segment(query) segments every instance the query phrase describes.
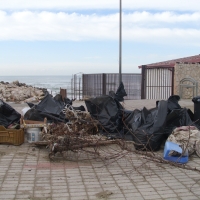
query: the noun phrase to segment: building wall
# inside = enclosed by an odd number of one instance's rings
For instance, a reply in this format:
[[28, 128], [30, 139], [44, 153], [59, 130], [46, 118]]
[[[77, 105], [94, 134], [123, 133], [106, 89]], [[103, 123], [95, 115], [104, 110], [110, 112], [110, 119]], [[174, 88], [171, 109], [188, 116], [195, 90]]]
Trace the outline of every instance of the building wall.
[[[180, 81], [185, 78], [192, 78], [198, 82], [198, 91], [197, 95], [199, 95], [200, 95], [200, 64], [196, 63], [194, 64], [190, 64], [178, 63], [175, 65], [174, 82], [174, 94], [180, 95], [179, 91], [180, 85]], [[193, 88], [188, 87], [183, 87], [182, 98], [185, 99], [191, 99], [193, 98]], [[183, 82], [185, 83], [183, 84], [192, 85], [192, 83], [188, 82]], [[195, 97], [196, 95], [197, 94], [194, 94]]]

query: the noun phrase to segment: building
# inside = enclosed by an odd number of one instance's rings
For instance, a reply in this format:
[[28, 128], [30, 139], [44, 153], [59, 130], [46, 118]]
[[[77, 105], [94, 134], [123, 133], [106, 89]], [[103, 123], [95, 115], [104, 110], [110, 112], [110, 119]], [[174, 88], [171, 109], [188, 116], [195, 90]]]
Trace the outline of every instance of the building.
[[200, 95], [200, 54], [193, 56], [176, 59], [160, 62], [144, 65], [138, 67], [141, 68], [142, 72], [141, 99], [167, 99], [171, 95], [176, 94], [181, 96], [179, 97], [186, 99], [190, 99], [194, 96]]

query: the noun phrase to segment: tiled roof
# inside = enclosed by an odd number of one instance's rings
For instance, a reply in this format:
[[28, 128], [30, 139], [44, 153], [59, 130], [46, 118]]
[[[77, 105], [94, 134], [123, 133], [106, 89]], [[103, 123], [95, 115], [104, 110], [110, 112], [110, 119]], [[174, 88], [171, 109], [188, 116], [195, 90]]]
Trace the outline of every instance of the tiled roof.
[[[166, 61], [149, 64], [144, 65], [146, 66], [151, 67], [153, 68], [162, 67], [175, 67], [173, 66], [177, 63], [200, 63], [200, 54], [198, 55], [187, 57], [180, 58]], [[140, 68], [143, 66], [141, 65], [142, 66], [137, 66]]]

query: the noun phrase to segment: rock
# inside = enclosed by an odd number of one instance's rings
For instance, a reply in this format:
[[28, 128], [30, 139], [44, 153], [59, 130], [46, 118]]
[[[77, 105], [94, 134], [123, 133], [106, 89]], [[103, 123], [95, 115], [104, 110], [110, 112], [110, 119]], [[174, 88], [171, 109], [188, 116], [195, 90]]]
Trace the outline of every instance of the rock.
[[12, 83], [9, 83], [7, 86], [7, 88], [16, 88], [18, 86]]
[[38, 98], [34, 96], [35, 97], [32, 97], [28, 99], [27, 99], [23, 101], [27, 103], [34, 102], [38, 102]]
[[12, 82], [12, 83], [17, 86], [19, 86], [19, 81], [17, 80], [15, 81]]
[[2, 80], [0, 83], [0, 98], [4, 100], [4, 101], [19, 102], [24, 102], [22, 101], [29, 102], [37, 102], [44, 97], [47, 90], [48, 89], [41, 88], [37, 88], [30, 86], [27, 85], [23, 83], [19, 83], [19, 81], [15, 81], [11, 83], [4, 83]]

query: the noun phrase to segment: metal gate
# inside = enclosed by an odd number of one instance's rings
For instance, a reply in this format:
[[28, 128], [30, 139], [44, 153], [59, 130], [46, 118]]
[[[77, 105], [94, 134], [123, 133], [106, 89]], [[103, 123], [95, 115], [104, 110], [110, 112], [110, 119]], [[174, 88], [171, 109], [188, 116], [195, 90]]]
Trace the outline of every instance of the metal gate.
[[151, 67], [146, 66], [142, 66], [142, 93], [141, 95], [142, 99], [168, 99], [169, 96], [173, 95], [174, 91], [174, 68], [172, 67], [166, 67], [168, 66], [160, 67], [156, 66], [156, 67], [151, 66]]
[[[119, 85], [119, 74], [107, 74], [103, 73], [105, 74], [83, 74], [83, 98], [94, 97], [109, 94], [109, 91], [114, 91], [115, 93]], [[141, 99], [141, 74], [122, 74], [122, 79], [127, 95], [124, 99]]]

